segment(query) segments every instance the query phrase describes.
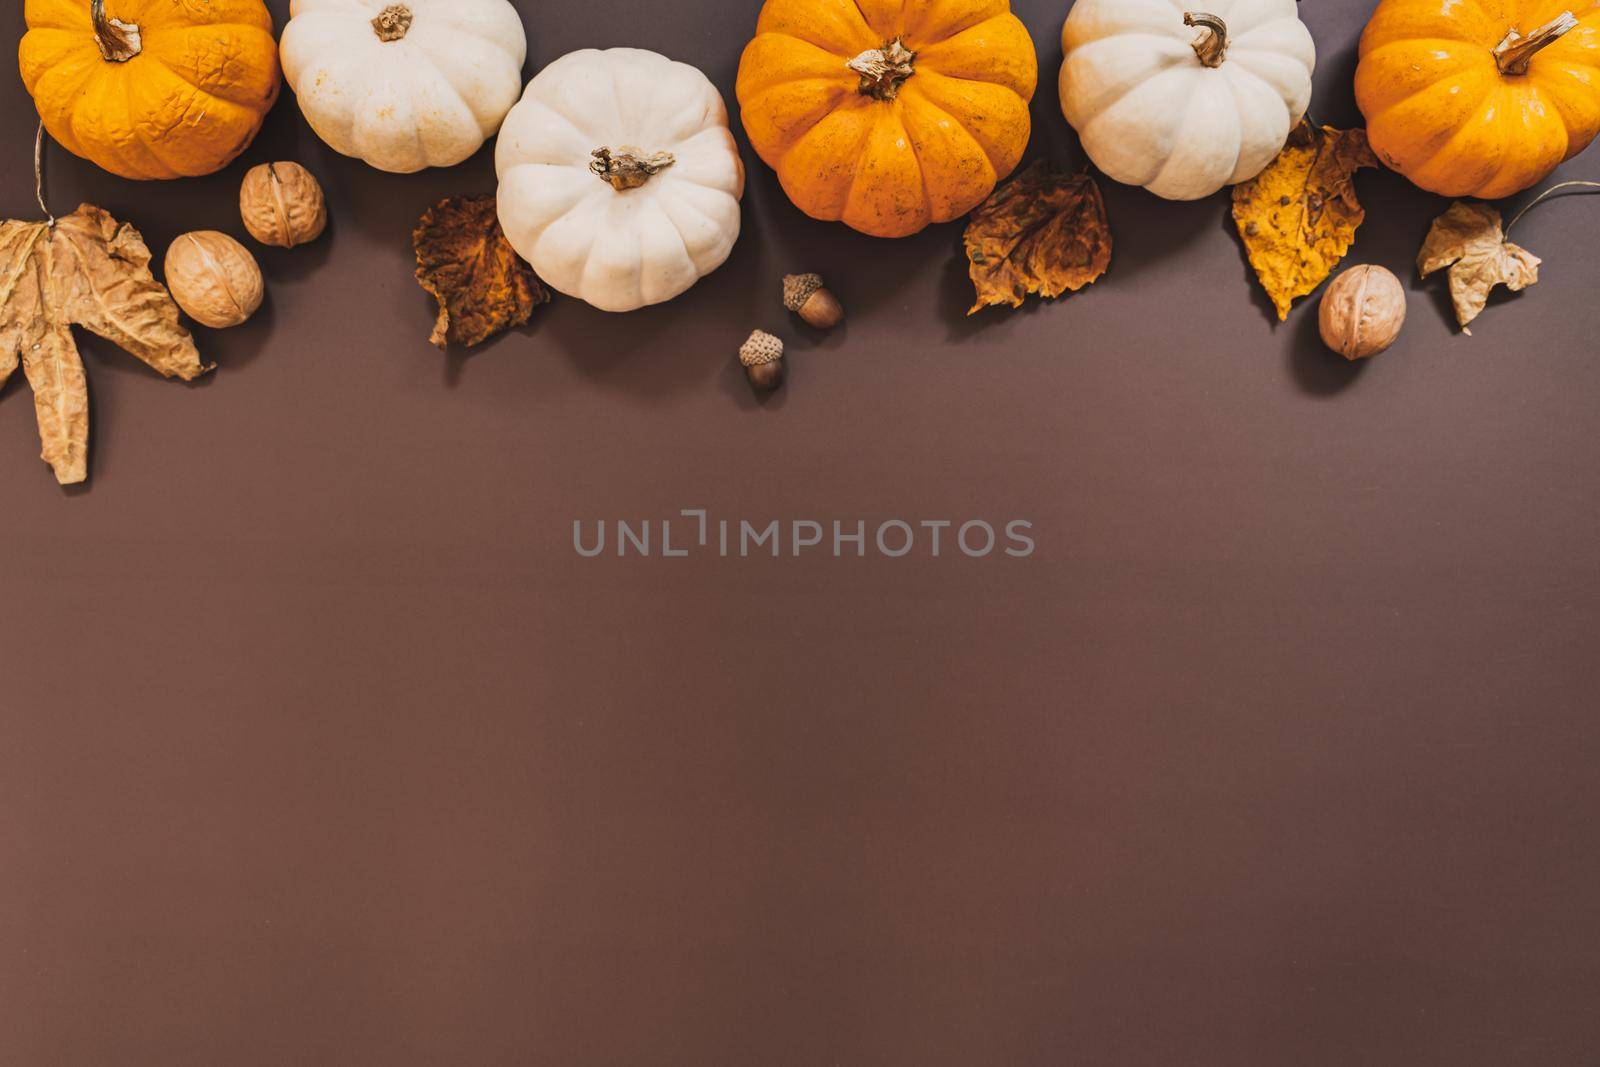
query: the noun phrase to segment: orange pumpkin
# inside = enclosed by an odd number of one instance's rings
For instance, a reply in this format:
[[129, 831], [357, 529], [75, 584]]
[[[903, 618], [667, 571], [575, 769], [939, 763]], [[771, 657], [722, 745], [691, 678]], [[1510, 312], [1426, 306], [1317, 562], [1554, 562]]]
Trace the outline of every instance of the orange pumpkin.
[[1600, 3], [1595, 0], [1381, 0], [1362, 37], [1355, 87], [1373, 149], [1386, 164], [1428, 191], [1451, 197], [1503, 198], [1529, 187], [1546, 178], [1556, 166], [1584, 149], [1600, 131]]
[[279, 93], [280, 73], [271, 17], [261, 0], [26, 0], [24, 12], [28, 30], [20, 45], [21, 74], [49, 134], [64, 147], [119, 176], [136, 179], [167, 179], [213, 173], [228, 164], [251, 143]]
[[758, 19], [757, 34], [742, 53], [736, 88], [744, 128], [759, 156], [776, 171], [787, 195], [805, 213], [821, 220], [838, 220], [873, 236], [900, 237], [965, 214], [983, 201], [1020, 160], [1031, 132], [1028, 105], [1037, 84], [1037, 63], [1032, 40], [1005, 0], [767, 0]]

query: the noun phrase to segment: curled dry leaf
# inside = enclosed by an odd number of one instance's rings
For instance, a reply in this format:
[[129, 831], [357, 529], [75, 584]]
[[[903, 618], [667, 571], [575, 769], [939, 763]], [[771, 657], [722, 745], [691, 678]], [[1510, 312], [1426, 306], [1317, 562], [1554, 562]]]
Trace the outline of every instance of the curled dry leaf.
[[75, 323], [118, 345], [166, 377], [192, 380], [213, 368], [202, 364], [190, 333], [180, 325], [177, 305], [149, 270], [150, 253], [138, 231], [95, 206], [84, 205], [71, 215], [51, 222], [0, 221], [0, 384], [21, 364], [34, 394], [43, 457], [63, 485], [87, 479], [88, 397], [85, 372], [69, 328]]
[[1087, 171], [1067, 175], [1039, 161], [997, 190], [973, 212], [965, 232], [965, 247], [977, 299], [969, 314], [989, 305], [1020, 306], [1030, 292], [1049, 299], [1080, 289], [1101, 277], [1108, 268], [1114, 243], [1099, 186]]
[[1253, 268], [1274, 305], [1280, 321], [1285, 319], [1294, 300], [1312, 292], [1334, 269], [1347, 252], [1365, 216], [1354, 190], [1353, 177], [1360, 168], [1378, 166], [1363, 129], [1343, 131], [1302, 122], [1291, 134], [1282, 152], [1258, 177], [1233, 187], [1233, 215]]
[[1489, 204], [1472, 201], [1457, 201], [1432, 224], [1418, 257], [1418, 271], [1423, 278], [1448, 266], [1449, 287], [1456, 317], [1464, 332], [1470, 334], [1469, 324], [1483, 311], [1492, 288], [1502, 283], [1515, 292], [1537, 283], [1540, 258], [1505, 239], [1500, 212]]
[[551, 298], [529, 265], [516, 254], [504, 235], [497, 217], [495, 196], [451, 197], [439, 201], [425, 213], [413, 235], [417, 263], [416, 279], [439, 302], [439, 314], [430, 341], [442, 349], [450, 343], [471, 347], [506, 329], [527, 323], [534, 308]]

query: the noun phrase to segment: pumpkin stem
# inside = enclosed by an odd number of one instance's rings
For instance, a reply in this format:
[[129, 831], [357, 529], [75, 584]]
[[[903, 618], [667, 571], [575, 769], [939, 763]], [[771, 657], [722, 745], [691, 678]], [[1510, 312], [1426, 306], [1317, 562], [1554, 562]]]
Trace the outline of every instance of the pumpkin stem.
[[670, 153], [664, 151], [645, 156], [641, 150], [624, 147], [614, 154], [607, 146], [592, 151], [593, 158], [589, 166], [590, 171], [611, 185], [616, 191], [623, 191], [643, 186], [651, 177], [675, 163], [675, 157]]
[[387, 43], [403, 39], [408, 33], [414, 18], [412, 11], [403, 4], [393, 4], [384, 8], [371, 22], [374, 31], [380, 40]]
[[914, 74], [913, 62], [916, 53], [906, 48], [900, 39], [897, 38], [878, 49], [870, 49], [862, 52], [846, 63], [847, 68], [860, 75], [859, 92], [882, 101], [893, 101], [902, 83]]
[[1515, 76], [1527, 74], [1533, 56], [1579, 25], [1579, 21], [1569, 10], [1523, 37], [1514, 27], [1493, 51], [1499, 70], [1502, 74]]
[[91, 16], [98, 46], [104, 59], [109, 62], [125, 63], [142, 52], [142, 41], [139, 25], [106, 16], [104, 0], [91, 0]]
[[1225, 60], [1229, 42], [1227, 26], [1223, 19], [1213, 14], [1202, 12], [1186, 12], [1183, 17], [1184, 26], [1201, 27], [1203, 32], [1191, 44], [1202, 64], [1210, 69], [1220, 67]]

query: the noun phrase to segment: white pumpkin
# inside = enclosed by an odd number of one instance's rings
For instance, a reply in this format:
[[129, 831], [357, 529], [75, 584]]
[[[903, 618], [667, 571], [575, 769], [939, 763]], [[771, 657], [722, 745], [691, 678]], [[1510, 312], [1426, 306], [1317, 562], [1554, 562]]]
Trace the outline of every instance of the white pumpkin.
[[726, 261], [739, 235], [744, 173], [722, 97], [701, 71], [647, 50], [617, 48], [569, 52], [536, 75], [506, 121], [497, 144], [498, 208], [502, 228], [513, 247], [552, 288], [608, 311], [627, 311], [674, 298]]
[[319, 137], [338, 152], [361, 159], [380, 170], [402, 173], [456, 165], [471, 156], [495, 133], [519, 95], [527, 43], [520, 16], [506, 0], [293, 0], [280, 44], [282, 67], [308, 122]]
[[1275, 158], [1306, 111], [1311, 95], [1316, 46], [1298, 15], [1296, 0], [1192, 0], [1202, 8], [1186, 8], [1182, 0], [1077, 0], [1063, 28], [1064, 59], [1059, 85], [1062, 111], [1079, 134], [1088, 157], [1108, 176], [1173, 200], [1196, 200], [1257, 175]]

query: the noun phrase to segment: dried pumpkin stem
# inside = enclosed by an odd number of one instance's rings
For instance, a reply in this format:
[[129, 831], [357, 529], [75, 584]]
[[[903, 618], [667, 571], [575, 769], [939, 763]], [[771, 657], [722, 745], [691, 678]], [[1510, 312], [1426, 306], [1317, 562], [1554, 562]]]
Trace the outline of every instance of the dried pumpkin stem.
[[619, 192], [643, 186], [651, 177], [674, 164], [676, 160], [671, 153], [663, 151], [646, 156], [639, 150], [625, 147], [614, 153], [606, 146], [592, 151], [593, 158], [589, 166], [592, 173], [611, 184]]
[[384, 8], [371, 22], [374, 31], [380, 40], [387, 43], [403, 39], [410, 30], [414, 17], [412, 11], [403, 4], [393, 4]]
[[1226, 23], [1220, 16], [1204, 12], [1186, 12], [1183, 17], [1184, 26], [1201, 27], [1202, 33], [1191, 44], [1202, 64], [1210, 69], [1220, 67], [1225, 60], [1229, 41]]
[[109, 62], [126, 62], [140, 54], [142, 50], [141, 32], [138, 25], [107, 16], [103, 0], [91, 0], [90, 10], [97, 43], [104, 59]]
[[1523, 75], [1527, 73], [1533, 56], [1546, 47], [1554, 43], [1579, 25], [1579, 21], [1569, 10], [1523, 37], [1514, 27], [1493, 51], [1499, 70], [1506, 75]]
[[862, 52], [846, 63], [847, 68], [860, 75], [859, 92], [882, 101], [893, 101], [902, 83], [915, 73], [913, 63], [916, 53], [909, 49], [898, 38], [877, 49], [870, 49]]
[[1581, 180], [1572, 180], [1559, 183], [1546, 190], [1518, 211], [1506, 227], [1504, 233], [1508, 238], [1512, 229], [1522, 217], [1535, 207], [1564, 190], [1582, 188], [1585, 194], [1591, 195], [1600, 191], [1600, 182]]

